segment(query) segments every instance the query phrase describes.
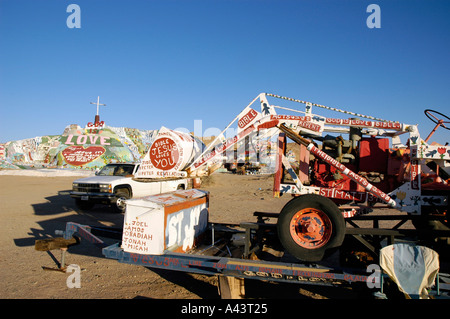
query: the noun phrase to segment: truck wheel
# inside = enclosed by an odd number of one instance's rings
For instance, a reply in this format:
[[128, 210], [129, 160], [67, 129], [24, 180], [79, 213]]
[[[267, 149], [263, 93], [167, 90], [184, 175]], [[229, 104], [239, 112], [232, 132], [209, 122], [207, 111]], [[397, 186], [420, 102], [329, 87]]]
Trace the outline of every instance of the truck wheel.
[[131, 198], [129, 191], [126, 189], [120, 189], [115, 192], [115, 196], [116, 196], [115, 202], [112, 206], [113, 211], [116, 213], [122, 213], [125, 211], [126, 205], [126, 200]]
[[320, 261], [327, 255], [342, 244], [345, 236], [345, 222], [342, 214], [336, 204], [329, 199], [318, 195], [308, 194], [296, 198], [292, 200], [285, 205], [280, 213], [277, 224], [278, 236], [285, 250], [295, 257], [303, 261], [312, 262]]

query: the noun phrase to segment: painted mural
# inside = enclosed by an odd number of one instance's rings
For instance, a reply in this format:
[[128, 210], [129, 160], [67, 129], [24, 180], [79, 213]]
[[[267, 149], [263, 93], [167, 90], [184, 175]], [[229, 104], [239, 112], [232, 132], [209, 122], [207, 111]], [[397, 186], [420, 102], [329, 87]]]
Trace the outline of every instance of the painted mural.
[[108, 163], [115, 162], [131, 162], [140, 161], [141, 157], [147, 152], [158, 130], [143, 130], [119, 127], [109, 127], [102, 123], [98, 126], [87, 125], [84, 129], [75, 123], [67, 126], [61, 135], [52, 135], [8, 142], [0, 145], [0, 168], [38, 168], [42, 167], [53, 168], [87, 169], [94, 170], [102, 167]]

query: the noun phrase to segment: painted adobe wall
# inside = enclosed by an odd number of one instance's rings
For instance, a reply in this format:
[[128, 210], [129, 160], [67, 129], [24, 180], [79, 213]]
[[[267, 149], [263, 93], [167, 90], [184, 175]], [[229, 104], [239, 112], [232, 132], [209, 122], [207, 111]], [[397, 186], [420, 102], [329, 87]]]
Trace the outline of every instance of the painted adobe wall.
[[0, 145], [0, 168], [16, 168], [49, 167], [80, 169], [90, 169], [94, 170], [112, 162], [130, 162], [139, 161], [146, 152], [156, 136], [157, 130], [142, 130], [120, 127], [111, 127], [104, 125], [99, 127], [87, 126], [83, 128], [75, 124], [66, 127], [62, 135], [50, 135], [9, 142]]

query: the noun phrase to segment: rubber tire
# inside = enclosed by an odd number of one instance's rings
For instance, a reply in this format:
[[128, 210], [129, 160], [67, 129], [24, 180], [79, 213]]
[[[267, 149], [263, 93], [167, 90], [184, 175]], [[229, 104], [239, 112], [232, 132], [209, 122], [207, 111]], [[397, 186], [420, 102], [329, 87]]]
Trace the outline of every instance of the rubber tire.
[[[280, 213], [277, 224], [277, 230], [279, 239], [286, 251], [298, 259], [307, 262], [316, 262], [321, 260], [326, 256], [334, 252], [336, 248], [342, 245], [345, 235], [345, 231], [346, 227], [344, 218], [337, 205], [328, 198], [319, 195], [311, 194], [307, 194], [293, 199], [284, 206]], [[290, 224], [291, 220], [297, 212], [306, 208], [314, 208], [320, 210], [327, 215], [331, 222], [332, 226], [332, 231], [331, 236], [328, 241], [321, 247], [313, 249], [309, 249], [302, 247], [295, 242], [290, 233]]]
[[120, 189], [115, 192], [115, 196], [117, 197], [112, 207], [113, 212], [118, 213], [124, 213], [125, 211], [125, 207], [124, 209], [120, 208], [117, 204], [117, 200], [118, 202], [119, 198], [124, 199], [130, 199], [131, 197], [129, 191], [126, 189]]

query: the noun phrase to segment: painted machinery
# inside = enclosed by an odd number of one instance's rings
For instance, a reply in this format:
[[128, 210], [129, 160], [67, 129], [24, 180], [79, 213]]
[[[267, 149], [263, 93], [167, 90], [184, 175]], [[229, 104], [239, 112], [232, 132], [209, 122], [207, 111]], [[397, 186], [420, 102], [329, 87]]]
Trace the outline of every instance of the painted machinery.
[[[391, 208], [406, 212], [417, 229], [434, 233], [434, 241], [439, 231], [448, 231], [450, 227], [448, 213], [450, 189], [449, 181], [450, 165], [450, 147], [428, 142], [437, 128], [450, 129], [450, 119], [442, 113], [427, 109], [424, 114], [437, 125], [424, 140], [419, 132], [418, 126], [385, 120], [296, 99], [265, 93], [261, 93], [233, 120], [216, 140], [217, 141], [234, 122], [238, 123], [237, 135], [217, 144], [213, 143], [188, 167], [188, 172], [192, 177], [209, 165], [213, 166], [217, 159], [251, 134], [266, 136], [278, 135], [275, 173], [274, 178], [274, 197], [291, 194], [295, 197], [284, 207], [278, 216], [277, 229], [279, 237], [285, 249], [302, 261], [318, 261], [343, 243], [346, 232], [345, 220], [371, 211], [375, 208]], [[269, 104], [268, 96], [306, 105], [304, 111]], [[350, 116], [346, 119], [326, 117], [313, 113], [313, 108], [320, 108]], [[297, 154], [289, 160], [286, 153], [289, 140], [295, 141]], [[278, 115], [276, 109], [288, 110], [301, 115]], [[448, 237], [439, 237], [441, 241], [448, 242]], [[260, 107], [252, 107], [259, 99]]]

